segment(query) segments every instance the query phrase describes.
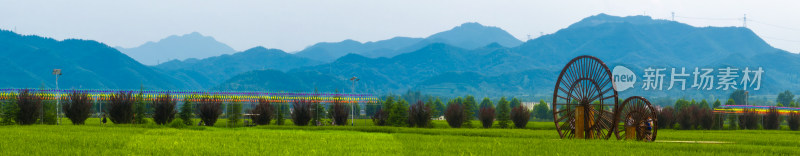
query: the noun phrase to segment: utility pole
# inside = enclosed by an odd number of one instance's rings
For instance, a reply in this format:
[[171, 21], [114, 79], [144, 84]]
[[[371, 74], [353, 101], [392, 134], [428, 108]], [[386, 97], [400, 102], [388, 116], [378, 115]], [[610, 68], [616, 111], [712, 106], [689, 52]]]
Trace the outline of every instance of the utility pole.
[[746, 14], [744, 14], [743, 19], [743, 27], [746, 27], [746, 20], [747, 22], [746, 18]]
[[56, 91], [57, 107], [56, 105], [57, 111], [57, 124], [61, 125], [60, 124], [60, 92], [58, 86], [58, 79], [61, 74], [62, 76], [61, 69], [54, 69], [52, 74], [56, 76], [56, 82], [55, 80], [56, 86]]
[[675, 13], [673, 12], [671, 12], [672, 16], [672, 21], [675, 21], [675, 18], [674, 20], [675, 16]]
[[[351, 103], [351, 126], [354, 126], [354, 118], [355, 116], [354, 105], [358, 103], [352, 102]], [[351, 93], [354, 94], [355, 92], [355, 82], [359, 80], [357, 77], [353, 76], [353, 77], [349, 79], [353, 82], [352, 89]]]
[[749, 103], [749, 91], [745, 91], [745, 105], [747, 106]]

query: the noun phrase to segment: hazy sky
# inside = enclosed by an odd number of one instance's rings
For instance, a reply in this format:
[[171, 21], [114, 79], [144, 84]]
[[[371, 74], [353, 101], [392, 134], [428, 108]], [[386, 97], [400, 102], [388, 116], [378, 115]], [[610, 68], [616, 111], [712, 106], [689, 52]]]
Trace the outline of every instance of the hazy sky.
[[430, 0], [410, 0], [394, 1], [372, 0], [328, 0], [312, 1], [290, 0], [272, 1], [260, 0], [256, 1], [160, 0], [0, 0], [0, 29], [15, 30], [23, 34], [34, 34], [58, 39], [73, 38], [97, 40], [112, 46], [134, 47], [149, 41], [156, 41], [170, 35], [185, 34], [196, 31], [225, 43], [237, 50], [243, 50], [256, 46], [281, 49], [292, 52], [318, 42], [334, 42], [349, 39], [365, 42], [387, 39], [395, 36], [422, 37], [446, 30], [465, 22], [474, 22], [502, 28], [523, 41], [529, 33], [534, 39], [542, 32], [546, 34], [554, 32], [586, 17], [602, 13], [620, 16], [647, 15], [661, 19], [671, 19], [671, 12], [675, 12], [677, 21], [696, 26], [742, 26], [742, 15], [747, 14], [748, 26], [773, 46], [795, 53], [800, 51], [800, 1], [792, 0], [775, 1], [685, 0], [612, 0], [597, 1], [577, 0], [562, 1], [504, 0], [460, 0], [456, 1]]

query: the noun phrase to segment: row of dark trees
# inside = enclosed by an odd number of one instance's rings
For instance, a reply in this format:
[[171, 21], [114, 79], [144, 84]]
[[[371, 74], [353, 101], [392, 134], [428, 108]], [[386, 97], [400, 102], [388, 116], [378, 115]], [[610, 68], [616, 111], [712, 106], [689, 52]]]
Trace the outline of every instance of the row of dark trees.
[[[57, 124], [56, 103], [54, 102], [44, 100], [43, 94], [33, 92], [27, 88], [15, 93], [11, 93], [0, 98], [2, 102], [0, 106], [0, 125], [13, 125], [11, 124], [28, 125], [37, 123], [50, 124]], [[69, 94], [68, 101], [63, 101], [62, 108], [66, 116], [71, 119], [75, 119], [76, 124], [83, 124], [83, 122], [91, 113], [92, 103], [87, 103], [91, 99], [81, 98], [84, 93], [74, 92]]]
[[[479, 106], [477, 116], [483, 128], [491, 128], [496, 120], [497, 121], [499, 128], [509, 128], [511, 127], [509, 122], [512, 122], [516, 128], [524, 128], [528, 123], [531, 114], [528, 108], [521, 104], [516, 98], [512, 99], [512, 102], [507, 101], [505, 97], [502, 97], [496, 106], [487, 98], [484, 98]], [[466, 126], [471, 126], [469, 124], [472, 117], [469, 113], [468, 104], [463, 104], [458, 100], [454, 100], [449, 102], [445, 113], [445, 117], [450, 127], [459, 128], [467, 124]], [[512, 107], [510, 103], [517, 103]], [[469, 99], [469, 95], [467, 99]]]
[[[199, 125], [213, 126], [222, 114], [226, 114], [230, 124], [234, 125], [240, 123], [243, 116], [242, 102], [230, 102], [226, 104], [221, 100], [208, 96], [196, 99], [183, 99], [184, 103], [178, 109], [178, 101], [168, 93], [160, 95], [149, 101], [145, 101], [141, 93], [137, 95], [132, 92], [117, 92], [113, 94], [105, 101], [96, 101], [90, 97], [88, 93], [76, 91], [68, 94], [63, 103], [62, 107], [64, 114], [73, 124], [81, 125], [95, 112], [93, 107], [98, 103], [104, 105], [100, 112], [114, 124], [138, 124], [147, 123], [150, 117], [155, 124], [163, 125], [173, 123], [176, 118], [181, 125], [192, 125], [195, 117], [201, 119]], [[509, 102], [504, 96], [495, 106], [489, 98], [484, 98], [478, 106], [473, 96], [466, 96], [466, 98], [458, 98], [448, 101], [446, 106], [438, 99], [429, 98], [427, 103], [420, 100], [410, 106], [403, 98], [396, 102], [392, 96], [379, 104], [366, 104], [368, 114], [371, 106], [377, 106], [377, 110], [372, 112], [372, 119], [376, 125], [383, 125], [421, 127], [432, 127], [431, 120], [441, 115], [445, 117], [451, 127], [473, 127], [471, 120], [478, 119], [483, 127], [490, 128], [496, 120], [499, 128], [509, 128], [513, 122], [514, 127], [524, 128], [533, 115], [539, 116], [543, 119], [551, 116], [544, 113], [551, 113], [546, 104], [542, 102], [534, 107], [534, 112], [530, 112], [518, 99], [513, 98]], [[306, 100], [297, 100], [291, 101], [291, 106], [284, 103], [273, 103], [265, 99], [260, 99], [251, 105], [250, 109], [245, 111], [254, 124], [263, 125], [270, 124], [272, 120], [276, 120], [276, 124], [282, 125], [287, 117], [291, 119], [295, 125], [320, 125], [327, 117], [332, 125], [346, 125], [348, 121], [348, 116], [352, 113], [350, 108], [351, 104], [340, 101], [332, 101], [326, 107], [318, 101]], [[45, 100], [40, 94], [35, 94], [28, 90], [23, 90], [11, 97], [5, 97], [2, 106], [2, 123], [11, 124], [34, 124], [42, 118], [42, 106]], [[436, 108], [447, 108], [441, 110]], [[543, 113], [533, 113], [539, 111]]]
[[[503, 96], [496, 107], [489, 98], [484, 98], [481, 103], [477, 106], [473, 96], [467, 96], [464, 98], [456, 98], [449, 101], [445, 107], [439, 99], [434, 100], [430, 98], [427, 103], [419, 100], [411, 106], [402, 98], [395, 102], [395, 97], [389, 96], [378, 109], [372, 116], [373, 121], [375, 125], [383, 126], [414, 127], [432, 127], [430, 119], [436, 117], [440, 114], [444, 117], [450, 127], [456, 128], [465, 127], [473, 127], [472, 120], [477, 118], [481, 123], [482, 127], [490, 129], [496, 120], [500, 128], [510, 128], [512, 121], [515, 127], [524, 128], [531, 117], [531, 112], [518, 99], [514, 98], [509, 101]], [[544, 112], [548, 112], [546, 104], [542, 103]], [[439, 111], [440, 107], [445, 109]]]
[[[156, 124], [163, 125], [173, 123], [177, 116], [181, 125], [193, 125], [193, 119], [196, 117], [200, 119], [199, 125], [214, 126], [218, 119], [225, 113], [229, 122], [233, 127], [240, 123], [243, 117], [242, 102], [234, 101], [224, 105], [224, 101], [207, 95], [197, 99], [184, 99], [184, 104], [178, 108], [178, 101], [168, 93], [159, 95], [149, 102], [144, 101], [142, 94], [136, 95], [131, 92], [120, 91], [110, 95], [107, 101], [97, 101], [105, 105], [101, 113], [113, 124], [138, 124], [147, 123], [147, 118], [151, 118]], [[275, 119], [275, 124], [283, 125], [287, 115], [297, 125], [322, 124], [323, 119], [330, 118], [333, 125], [346, 125], [351, 111], [351, 105], [342, 101], [336, 100], [330, 103], [327, 111], [319, 101], [305, 100], [292, 100], [290, 107], [284, 103], [274, 103], [262, 98], [252, 104], [251, 109], [245, 111], [254, 124], [261, 125], [268, 125]], [[43, 94], [36, 94], [26, 89], [6, 97], [2, 97], [0, 108], [0, 123], [5, 125], [12, 124], [26, 125], [37, 123], [44, 115], [43, 107], [44, 99]], [[88, 93], [76, 91], [68, 94], [62, 103], [64, 115], [76, 125], [82, 125], [91, 115], [95, 113], [94, 108], [96, 101], [90, 97]], [[425, 110], [430, 114], [431, 110]]]
[[[775, 107], [770, 107], [765, 113], [760, 114], [753, 109], [744, 109], [739, 113], [714, 112], [713, 108], [719, 108], [721, 103], [718, 99], [714, 104], [712, 109], [703, 99], [700, 103], [690, 102], [686, 100], [678, 100], [674, 107], [666, 107], [657, 112], [658, 118], [658, 128], [672, 128], [688, 130], [695, 129], [717, 130], [724, 129], [727, 120], [728, 129], [770, 129], [775, 130], [780, 129], [781, 124], [785, 120], [788, 126], [792, 130], [800, 130], [800, 113], [792, 112], [784, 116], [780, 114], [779, 110]], [[725, 105], [735, 105], [734, 99], [729, 99]]]

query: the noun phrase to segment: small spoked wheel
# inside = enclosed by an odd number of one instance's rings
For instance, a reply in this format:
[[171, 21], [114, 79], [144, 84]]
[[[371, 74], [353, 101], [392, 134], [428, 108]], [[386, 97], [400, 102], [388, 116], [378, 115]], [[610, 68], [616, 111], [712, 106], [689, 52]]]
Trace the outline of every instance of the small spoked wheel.
[[635, 96], [625, 99], [620, 107], [620, 109], [615, 111], [619, 115], [617, 123], [619, 128], [616, 134], [617, 138], [621, 140], [630, 140], [647, 141], [647, 142], [655, 140], [657, 135], [657, 118], [655, 109], [647, 99], [639, 96]]

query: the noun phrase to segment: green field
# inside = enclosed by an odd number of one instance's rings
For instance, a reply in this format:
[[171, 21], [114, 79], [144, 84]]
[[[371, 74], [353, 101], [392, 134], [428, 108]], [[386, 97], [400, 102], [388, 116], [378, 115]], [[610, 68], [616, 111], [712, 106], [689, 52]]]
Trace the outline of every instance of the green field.
[[[718, 130], [714, 131], [698, 130], [660, 130], [658, 134], [658, 142], [648, 143], [644, 142], [609, 140], [560, 140], [551, 122], [531, 122], [528, 129], [518, 129], [446, 128], [444, 121], [435, 121], [437, 128], [407, 128], [371, 126], [360, 120], [361, 124], [355, 127], [345, 126], [309, 126], [278, 125], [250, 127], [226, 128], [224, 120], [215, 127], [190, 127], [179, 129], [149, 124], [143, 125], [100, 125], [98, 119], [90, 119], [86, 125], [72, 125], [67, 122], [57, 125], [0, 126], [0, 155], [198, 155], [342, 155], [439, 155], [443, 154], [454, 155], [623, 155], [698, 155], [800, 155], [800, 132], [780, 130]], [[687, 143], [678, 141], [714, 141], [711, 143]]]

